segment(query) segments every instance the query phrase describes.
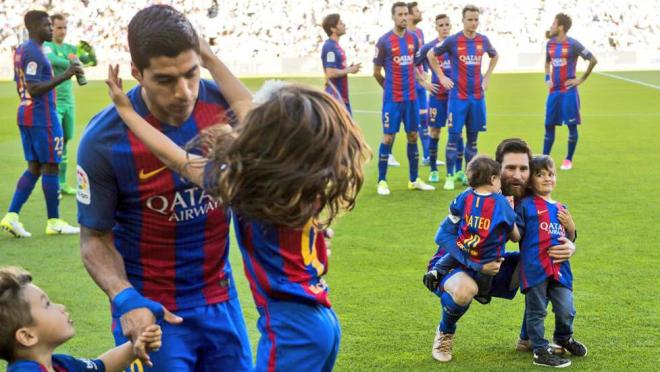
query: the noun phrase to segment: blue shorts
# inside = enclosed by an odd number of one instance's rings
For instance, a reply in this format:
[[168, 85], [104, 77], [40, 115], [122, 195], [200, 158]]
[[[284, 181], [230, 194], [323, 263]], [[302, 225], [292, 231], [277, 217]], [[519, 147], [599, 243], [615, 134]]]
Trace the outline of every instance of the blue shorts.
[[260, 315], [258, 322], [258, 328], [261, 334], [258, 349], [255, 371], [332, 371], [338, 353], [341, 334], [338, 320], [333, 310], [320, 305], [312, 305], [288, 301], [269, 300], [267, 307], [257, 307]]
[[31, 127], [19, 126], [20, 133], [23, 146], [24, 156], [26, 161], [32, 161], [44, 164], [50, 163], [53, 164], [59, 164], [61, 161], [64, 140], [61, 125], [56, 125], [51, 127]]
[[449, 99], [448, 106], [448, 113], [447, 124], [448, 130], [452, 133], [462, 133], [464, 126], [468, 132], [486, 131], [486, 111], [485, 98], [480, 99], [468, 99], [464, 100], [460, 99]]
[[[519, 252], [507, 252], [503, 254], [504, 260], [500, 268], [500, 270], [493, 278], [491, 285], [491, 289], [488, 294], [493, 297], [508, 299], [510, 300], [514, 298], [518, 291], [518, 276]], [[463, 267], [453, 270], [445, 276], [434, 293], [440, 297], [442, 294], [445, 282], [450, 278], [460, 272], [464, 272], [474, 279], [478, 273], [471, 269]]]
[[[181, 316], [184, 320], [180, 325], [171, 325], [166, 322], [162, 322], [162, 346], [159, 351], [150, 353], [154, 368], [149, 368], [136, 359], [127, 371], [240, 371], [253, 371], [253, 365], [250, 345], [238, 297], [225, 302], [176, 311], [176, 315]], [[117, 346], [129, 340], [123, 336], [120, 323], [118, 318], [113, 318], [113, 335]]]
[[445, 127], [447, 119], [448, 99], [441, 100], [434, 96], [431, 96], [429, 100], [429, 126], [433, 128], [440, 128]]
[[399, 132], [401, 122], [402, 120], [404, 124], [405, 133], [418, 132], [420, 116], [419, 113], [419, 108], [417, 100], [408, 100], [410, 101], [394, 102], [383, 102], [382, 116], [383, 134], [395, 134]]
[[581, 123], [580, 110], [580, 102], [577, 89], [572, 89], [566, 92], [553, 92], [548, 95], [546, 106], [546, 113], [545, 126], [565, 124], [569, 126], [577, 125]]

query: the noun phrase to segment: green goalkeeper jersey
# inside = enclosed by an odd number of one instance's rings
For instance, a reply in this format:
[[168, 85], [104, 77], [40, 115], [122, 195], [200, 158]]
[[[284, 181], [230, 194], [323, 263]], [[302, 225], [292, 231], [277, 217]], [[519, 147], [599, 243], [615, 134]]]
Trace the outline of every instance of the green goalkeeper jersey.
[[[57, 44], [54, 42], [44, 42], [43, 47], [43, 52], [48, 58], [52, 66], [53, 70], [55, 76], [62, 74], [67, 70], [74, 56], [79, 58], [82, 64], [96, 64], [95, 55], [86, 53], [81, 55], [79, 54], [76, 46], [67, 43]], [[74, 79], [69, 79], [56, 87], [57, 105], [70, 105], [74, 104], [73, 88], [72, 81]]]

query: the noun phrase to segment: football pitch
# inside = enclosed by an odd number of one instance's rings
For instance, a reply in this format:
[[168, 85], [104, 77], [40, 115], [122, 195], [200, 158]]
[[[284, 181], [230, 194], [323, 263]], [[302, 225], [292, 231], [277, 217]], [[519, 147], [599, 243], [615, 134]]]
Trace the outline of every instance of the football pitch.
[[[593, 75], [581, 87], [582, 123], [572, 171], [558, 171], [557, 187], [552, 197], [569, 206], [579, 232], [576, 254], [571, 261], [575, 280], [575, 337], [590, 347], [587, 358], [572, 358], [574, 370], [653, 370], [658, 367], [660, 342], [660, 243], [656, 239], [660, 226], [654, 218], [660, 216], [660, 71]], [[361, 126], [375, 155], [366, 169], [366, 180], [355, 210], [336, 221], [329, 267], [330, 298], [342, 326], [342, 340], [336, 371], [532, 370], [531, 354], [514, 351], [525, 302], [520, 294], [512, 301], [496, 299], [486, 307], [475, 302], [458, 324], [452, 362], [443, 365], [432, 359], [430, 351], [440, 314], [439, 299], [426, 290], [421, 281], [428, 260], [435, 251], [433, 239], [439, 222], [446, 216], [449, 203], [460, 191], [441, 191], [442, 182], [433, 193], [406, 190], [408, 171], [403, 134], [395, 141], [394, 152], [402, 167], [388, 169], [388, 181], [392, 194], [385, 198], [376, 194], [378, 144], [381, 138], [381, 90], [372, 77], [350, 78], [351, 101], [356, 121]], [[53, 301], [65, 304], [76, 325], [77, 336], [58, 350], [81, 357], [96, 357], [112, 346], [108, 300], [88, 275], [80, 261], [78, 236], [45, 236], [46, 222], [44, 196], [38, 183], [20, 218], [33, 238], [18, 240], [3, 232], [0, 236], [0, 266], [17, 265], [27, 268]], [[536, 154], [542, 150], [546, 90], [542, 74], [495, 74], [487, 91], [488, 131], [479, 136], [479, 152], [493, 156], [496, 145], [505, 137], [525, 138]], [[16, 123], [17, 97], [13, 81], [0, 82], [0, 212], [5, 215], [17, 180], [26, 167]], [[68, 149], [74, 158], [79, 137], [90, 118], [110, 102], [103, 82], [92, 82], [83, 88], [76, 86], [77, 108], [77, 136]], [[256, 326], [257, 315], [242, 268], [240, 253], [233, 240], [230, 258], [255, 355], [259, 336]], [[552, 155], [557, 164], [566, 156], [567, 128], [558, 128]], [[76, 197], [65, 196], [59, 205], [63, 219], [76, 223]], [[551, 339], [554, 325], [553, 315], [549, 307], [545, 335]], [[245, 79], [246, 84], [255, 91], [264, 79]], [[75, 164], [69, 164], [69, 184], [75, 184]], [[443, 161], [446, 134], [443, 128], [439, 153]], [[294, 79], [321, 87], [322, 79]], [[430, 170], [420, 165], [420, 177], [426, 179]], [[517, 245], [509, 243], [508, 250], [517, 250]]]

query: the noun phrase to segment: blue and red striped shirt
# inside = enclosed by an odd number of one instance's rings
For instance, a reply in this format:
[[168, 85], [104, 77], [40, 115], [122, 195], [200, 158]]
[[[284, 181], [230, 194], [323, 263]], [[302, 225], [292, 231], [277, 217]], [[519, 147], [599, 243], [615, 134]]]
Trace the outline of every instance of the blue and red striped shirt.
[[414, 61], [415, 55], [420, 46], [418, 38], [413, 33], [406, 31], [401, 37], [392, 31], [391, 31], [380, 37], [376, 45], [376, 54], [373, 60], [374, 65], [384, 66], [385, 72], [384, 91], [383, 102], [399, 102], [416, 100], [416, 84], [415, 65]]
[[513, 209], [502, 194], [496, 193], [483, 195], [475, 192], [472, 188], [468, 188], [453, 200], [449, 208], [450, 216], [454, 223], [458, 223], [458, 232], [457, 245], [462, 251], [468, 253], [470, 261], [482, 264], [491, 262], [501, 257], [505, 251], [505, 245], [508, 238], [508, 234], [514, 227], [516, 215]]
[[327, 250], [323, 233], [314, 227], [311, 221], [301, 229], [296, 229], [266, 224], [256, 221], [251, 221], [236, 215], [234, 221], [236, 236], [243, 257], [245, 273], [248, 279], [255, 302], [258, 307], [267, 307], [270, 300], [285, 300], [331, 307], [328, 297], [328, 288], [322, 276], [327, 273], [328, 267]]
[[539, 284], [549, 278], [556, 280], [567, 288], [572, 289], [573, 276], [571, 270], [569, 261], [554, 264], [548, 253], [548, 248], [561, 244], [558, 238], [566, 236], [565, 230], [557, 216], [560, 209], [567, 208], [558, 202], [550, 202], [538, 196], [530, 196], [523, 199], [516, 208], [517, 216], [516, 222], [522, 236], [520, 244], [520, 251], [522, 263], [520, 273], [520, 284], [523, 291]]
[[[52, 367], [55, 372], [83, 372], [88, 371], [101, 372], [105, 372], [105, 364], [99, 359], [92, 360], [75, 358], [71, 356], [63, 354], [54, 354], [52, 357]], [[45, 366], [35, 361], [29, 360], [19, 360], [8, 365], [7, 372], [48, 372], [48, 368]]]
[[[223, 302], [233, 297], [235, 293], [228, 256], [230, 217], [220, 203], [191, 182], [165, 167], [125, 125], [113, 105], [93, 117], [82, 137], [78, 153], [78, 218], [81, 225], [100, 231], [112, 231], [116, 248], [123, 258], [129, 281], [142, 295], [162, 304], [170, 311]], [[178, 127], [161, 122], [151, 114], [142, 98], [140, 85], [129, 91], [128, 96], [138, 114], [177, 144], [183, 146], [206, 128], [226, 121], [228, 105], [214, 83], [202, 79], [199, 86], [199, 95], [191, 116]]]
[[[346, 67], [346, 56], [344, 51], [339, 44], [339, 43], [332, 39], [327, 39], [323, 45], [321, 57], [324, 68], [345, 69]], [[349, 103], [348, 82], [348, 76], [343, 76], [343, 77], [327, 79], [325, 91], [344, 103]]]
[[[574, 79], [576, 75], [576, 68], [578, 56], [588, 60], [592, 58], [592, 54], [578, 41], [569, 37], [565, 40], [561, 42], [555, 37], [549, 40], [546, 46], [546, 62], [551, 63], [551, 78], [553, 85], [549, 92], [565, 92], [569, 90], [565, 87], [565, 82], [570, 79]], [[577, 89], [576, 85], [569, 89]]]
[[[439, 44], [439, 39], [437, 38], [423, 45], [416, 55], [416, 64], [428, 64], [427, 57], [428, 51], [432, 49]], [[432, 93], [433, 96], [440, 100], [444, 100], [448, 99], [449, 91], [440, 84], [438, 75], [432, 69], [432, 83], [438, 85], [439, 88], [437, 93]], [[441, 67], [445, 76], [451, 77], [451, 64], [447, 53], [435, 57], [438, 63]]]
[[454, 83], [454, 87], [450, 92], [449, 98], [466, 100], [471, 98], [478, 99], [483, 98], [482, 77], [481, 67], [483, 54], [488, 54], [491, 58], [498, 54], [486, 36], [478, 33], [471, 39], [466, 37], [462, 31], [458, 33], [450, 36], [433, 49], [436, 56], [440, 56], [448, 54], [452, 68], [452, 74], [451, 78]]
[[43, 52], [41, 45], [30, 39], [22, 44], [15, 50], [13, 58], [14, 66], [14, 78], [20, 102], [18, 109], [17, 122], [19, 126], [32, 127], [42, 127], [49, 128], [60, 125], [57, 116], [55, 104], [56, 103], [55, 88], [39, 96], [32, 97], [29, 93], [27, 87], [27, 83], [49, 82], [54, 78], [52, 67], [48, 59]]

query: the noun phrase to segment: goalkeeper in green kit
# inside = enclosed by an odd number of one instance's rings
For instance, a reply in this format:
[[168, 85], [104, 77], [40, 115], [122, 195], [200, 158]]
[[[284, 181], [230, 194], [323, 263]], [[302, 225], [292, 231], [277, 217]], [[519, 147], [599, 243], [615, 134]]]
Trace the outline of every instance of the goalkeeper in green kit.
[[[53, 41], [43, 43], [43, 51], [51, 63], [55, 76], [61, 74], [68, 68], [70, 64], [79, 62], [86, 66], [95, 66], [97, 62], [93, 48], [87, 43], [82, 41], [76, 46], [64, 42], [67, 32], [67, 18], [60, 14], [50, 16], [53, 27]], [[67, 195], [75, 195], [77, 190], [66, 183], [66, 175], [68, 159], [67, 150], [67, 144], [73, 137], [75, 125], [75, 99], [73, 93], [72, 80], [68, 80], [56, 87], [56, 104], [57, 114], [62, 126], [64, 138], [62, 160], [59, 166], [59, 180], [61, 193]], [[79, 85], [87, 84], [84, 75], [77, 77]]]

